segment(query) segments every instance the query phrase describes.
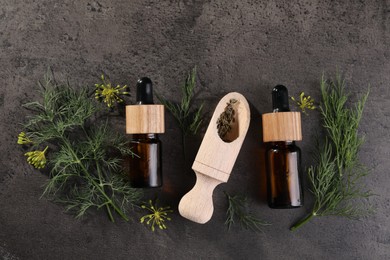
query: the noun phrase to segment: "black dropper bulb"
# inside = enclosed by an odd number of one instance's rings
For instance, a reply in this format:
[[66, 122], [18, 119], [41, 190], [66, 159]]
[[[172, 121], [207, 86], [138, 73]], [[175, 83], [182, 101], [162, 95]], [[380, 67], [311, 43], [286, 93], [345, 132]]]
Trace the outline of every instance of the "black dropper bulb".
[[146, 77], [142, 77], [144, 78], [140, 78], [137, 82], [137, 89], [136, 100], [137, 104], [154, 104], [153, 99], [153, 84], [150, 78]]
[[273, 112], [286, 112], [290, 111], [289, 106], [289, 100], [288, 91], [286, 87], [282, 85], [278, 85], [273, 88], [272, 93]]

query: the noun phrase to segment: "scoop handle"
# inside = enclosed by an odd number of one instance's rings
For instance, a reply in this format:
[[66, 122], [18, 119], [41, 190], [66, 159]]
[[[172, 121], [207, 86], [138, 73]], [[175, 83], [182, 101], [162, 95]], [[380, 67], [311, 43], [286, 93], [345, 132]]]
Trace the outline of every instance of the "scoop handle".
[[212, 197], [215, 187], [223, 182], [220, 181], [205, 175], [199, 172], [195, 171], [197, 179], [195, 186], [186, 194], [182, 198], [179, 204], [178, 208], [181, 215], [182, 216], [194, 222], [201, 224], [208, 222], [211, 218], [214, 210]]

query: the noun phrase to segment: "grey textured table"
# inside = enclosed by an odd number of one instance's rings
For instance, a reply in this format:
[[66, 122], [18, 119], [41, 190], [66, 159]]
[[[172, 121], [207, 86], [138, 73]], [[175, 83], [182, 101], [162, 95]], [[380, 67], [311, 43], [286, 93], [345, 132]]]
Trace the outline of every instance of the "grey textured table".
[[[22, 1], [0, 0], [0, 61], [1, 153], [0, 168], [0, 258], [11, 259], [296, 259], [390, 259], [390, 202], [389, 149], [390, 104], [389, 100], [390, 62], [390, 1], [211, 1], [106, 1]], [[166, 232], [151, 232], [137, 221], [110, 223], [102, 211], [79, 220], [63, 212], [63, 208], [40, 197], [46, 177], [27, 165], [22, 151], [15, 142], [27, 112], [20, 105], [38, 96], [33, 88], [50, 64], [59, 79], [68, 79], [73, 84], [93, 86], [102, 70], [115, 82], [134, 86], [138, 77], [146, 75], [152, 78], [158, 91], [170, 99], [179, 99], [180, 87], [186, 74], [194, 65], [198, 65], [198, 99], [206, 101], [207, 121], [220, 98], [229, 91], [237, 91], [246, 96], [251, 105], [252, 119], [249, 131], [229, 182], [218, 187], [214, 192], [215, 212], [211, 221], [204, 225], [198, 225], [180, 217], [176, 210]], [[368, 200], [377, 210], [373, 216], [355, 222], [333, 217], [316, 219], [295, 233], [288, 231], [289, 226], [307, 211], [311, 202], [310, 194], [306, 192], [306, 208], [292, 210], [270, 210], [263, 199], [265, 191], [260, 152], [261, 146], [260, 115], [271, 110], [270, 89], [277, 84], [285, 84], [296, 97], [302, 89], [319, 100], [319, 80], [322, 73], [333, 76], [337, 68], [345, 74], [352, 99], [358, 97], [371, 85], [371, 92], [361, 126], [361, 133], [366, 136], [366, 142], [361, 149], [360, 158], [373, 172], [364, 182], [377, 195]], [[156, 191], [164, 202], [176, 209], [179, 199], [194, 184], [195, 176], [183, 167], [180, 142], [176, 137], [179, 133], [172, 117], [167, 116], [167, 132], [161, 138], [164, 144], [164, 188]], [[260, 234], [234, 228], [229, 233], [224, 225], [226, 206], [223, 190], [233, 193], [243, 193], [249, 196], [254, 213], [273, 223]], [[320, 130], [318, 116], [303, 117], [304, 139], [299, 145], [303, 151], [303, 166], [310, 166], [315, 134]], [[189, 141], [189, 161], [194, 157], [201, 140], [201, 135]]]

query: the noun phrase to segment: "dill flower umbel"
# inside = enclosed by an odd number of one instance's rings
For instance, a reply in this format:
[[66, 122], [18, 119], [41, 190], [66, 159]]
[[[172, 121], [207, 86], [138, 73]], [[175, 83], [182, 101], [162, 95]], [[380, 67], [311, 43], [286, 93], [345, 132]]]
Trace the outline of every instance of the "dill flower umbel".
[[297, 104], [297, 105], [302, 111], [303, 113], [307, 114], [306, 110], [304, 109], [308, 109], [313, 110], [317, 108], [314, 105], [314, 99], [311, 98], [311, 96], [305, 96], [304, 92], [301, 92], [300, 96], [300, 100], [297, 100], [293, 97], [290, 98]]
[[18, 136], [18, 140], [17, 143], [23, 145], [28, 144], [32, 144], [33, 142], [26, 134], [25, 132], [21, 132]]
[[46, 147], [43, 151], [35, 150], [37, 151], [32, 151], [25, 153], [25, 156], [27, 156], [27, 160], [29, 164], [33, 165], [35, 168], [40, 169], [45, 167], [46, 163], [46, 159], [45, 154], [48, 148], [48, 146], [46, 146]]
[[102, 84], [95, 84], [96, 89], [95, 94], [95, 98], [106, 103], [109, 108], [113, 107], [115, 103], [119, 103], [123, 102], [123, 99], [119, 96], [124, 95], [129, 95], [129, 92], [125, 91], [127, 90], [127, 85], [122, 86], [118, 85], [114, 88], [109, 81], [106, 81], [104, 75], [101, 75]]
[[156, 225], [161, 229], [165, 229], [167, 228], [165, 224], [163, 223], [167, 220], [171, 220], [172, 219], [167, 216], [168, 214], [169, 213], [174, 211], [169, 209], [171, 208], [169, 207], [157, 207], [157, 201], [153, 206], [152, 200], [148, 200], [148, 204], [144, 204], [140, 207], [147, 210], [152, 213], [141, 217], [140, 222], [143, 223], [147, 218], [146, 224], [151, 226], [151, 230], [154, 231], [155, 229], [155, 225]]

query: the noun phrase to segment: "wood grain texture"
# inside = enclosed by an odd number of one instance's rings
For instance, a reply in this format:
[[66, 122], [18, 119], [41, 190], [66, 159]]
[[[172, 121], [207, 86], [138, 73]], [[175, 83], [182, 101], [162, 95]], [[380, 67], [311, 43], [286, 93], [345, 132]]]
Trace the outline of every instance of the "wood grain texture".
[[[236, 92], [232, 92], [224, 96], [217, 105], [194, 162], [192, 168], [195, 171], [197, 179], [196, 183], [192, 190], [187, 193], [181, 200], [179, 204], [179, 211], [182, 216], [192, 221], [203, 224], [210, 220], [213, 213], [213, 205], [212, 196], [214, 188], [221, 183], [227, 182], [240, 150], [248, 129], [250, 121], [250, 111], [249, 106], [244, 96]], [[239, 101], [235, 108], [235, 123], [231, 132], [238, 132], [237, 138], [230, 142], [225, 142], [219, 137], [217, 129], [217, 121], [230, 99], [235, 99]]]
[[298, 141], [302, 140], [301, 121], [301, 112], [277, 112], [275, 113], [267, 113], [262, 115], [263, 135], [263, 142], [282, 141]]
[[126, 133], [130, 134], [165, 133], [164, 112], [164, 106], [156, 104], [157, 105], [130, 105], [126, 106]]

